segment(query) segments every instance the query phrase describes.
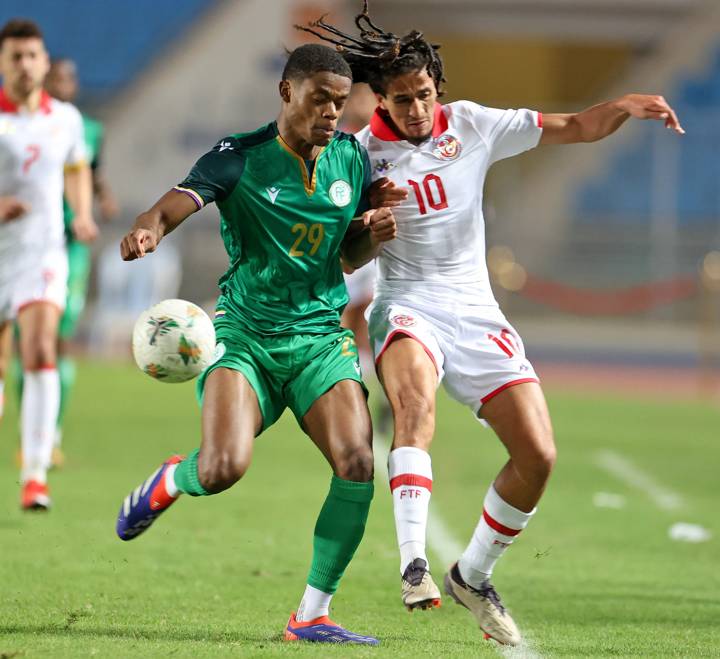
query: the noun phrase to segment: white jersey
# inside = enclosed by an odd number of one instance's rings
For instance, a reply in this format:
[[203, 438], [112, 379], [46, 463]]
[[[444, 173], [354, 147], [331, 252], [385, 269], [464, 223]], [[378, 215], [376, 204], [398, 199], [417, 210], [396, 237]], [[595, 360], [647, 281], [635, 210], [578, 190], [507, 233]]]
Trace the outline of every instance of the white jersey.
[[529, 110], [501, 110], [484, 107], [468, 101], [458, 101], [444, 106], [436, 104], [432, 136], [419, 145], [400, 139], [390, 126], [383, 111], [377, 110], [368, 126], [355, 136], [366, 147], [373, 169], [373, 179], [388, 177], [397, 185], [409, 189], [409, 198], [393, 210], [398, 226], [398, 236], [385, 244], [378, 258], [376, 295], [418, 295], [436, 300], [497, 307], [490, 285], [485, 256], [485, 229], [482, 208], [484, 182], [488, 168], [497, 161], [537, 146], [542, 132], [542, 114]]
[[87, 160], [81, 115], [73, 105], [56, 100], [43, 92], [39, 109], [33, 113], [17, 108], [0, 88], [0, 196], [13, 196], [30, 205], [30, 211], [19, 219], [0, 223], [0, 283], [11, 281], [39, 265], [48, 254], [64, 247], [63, 201], [64, 167], [77, 165]]

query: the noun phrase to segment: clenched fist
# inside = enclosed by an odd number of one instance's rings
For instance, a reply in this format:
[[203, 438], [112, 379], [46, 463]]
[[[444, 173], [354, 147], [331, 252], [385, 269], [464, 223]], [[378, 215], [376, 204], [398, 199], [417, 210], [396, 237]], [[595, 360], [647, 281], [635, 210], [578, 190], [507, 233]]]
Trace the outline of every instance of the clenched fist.
[[120, 249], [122, 260], [129, 261], [144, 257], [148, 253], [155, 251], [159, 242], [159, 238], [155, 232], [151, 230], [142, 228], [135, 228], [128, 233], [121, 241]]
[[362, 217], [364, 226], [369, 227], [372, 238], [378, 243], [386, 242], [395, 238], [397, 234], [397, 225], [393, 214], [390, 208], [384, 207], [374, 210], [366, 211]]

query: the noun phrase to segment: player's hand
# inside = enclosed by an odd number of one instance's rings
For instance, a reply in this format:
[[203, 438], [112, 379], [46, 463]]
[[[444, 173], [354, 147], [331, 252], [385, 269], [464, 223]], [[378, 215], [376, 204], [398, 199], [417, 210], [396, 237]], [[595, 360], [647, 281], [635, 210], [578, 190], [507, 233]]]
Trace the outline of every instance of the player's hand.
[[7, 197], [0, 197], [0, 222], [8, 222], [17, 219], [21, 217], [30, 211], [30, 205], [14, 197], [9, 196]]
[[622, 109], [633, 117], [641, 119], [649, 119], [663, 121], [666, 128], [671, 129], [680, 134], [685, 134], [685, 130], [683, 129], [675, 112], [663, 97], [658, 95], [629, 94], [619, 99], [619, 104]]
[[136, 228], [131, 231], [122, 239], [120, 247], [121, 256], [123, 260], [129, 261], [144, 257], [148, 253], [155, 251], [159, 241], [154, 231], [142, 228]]
[[389, 207], [395, 207], [399, 205], [408, 198], [408, 190], [398, 186], [387, 177], [383, 177], [372, 183], [369, 189], [369, 198], [370, 206], [374, 208]]
[[77, 240], [84, 243], [88, 243], [94, 241], [98, 235], [98, 228], [92, 216], [76, 216], [73, 220], [71, 226], [72, 233]]
[[397, 225], [392, 211], [388, 208], [379, 208], [379, 209], [367, 211], [362, 216], [364, 225], [370, 229], [371, 235], [377, 243], [387, 242], [395, 238], [397, 234]]

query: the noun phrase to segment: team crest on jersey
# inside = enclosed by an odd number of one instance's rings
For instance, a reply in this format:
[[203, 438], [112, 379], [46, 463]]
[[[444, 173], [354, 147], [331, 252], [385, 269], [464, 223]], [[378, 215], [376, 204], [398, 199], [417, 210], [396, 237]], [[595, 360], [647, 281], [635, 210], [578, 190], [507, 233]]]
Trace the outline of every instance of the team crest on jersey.
[[337, 206], [341, 208], [347, 206], [352, 201], [352, 189], [349, 183], [342, 179], [338, 179], [331, 184], [328, 190], [328, 194], [332, 202]]
[[382, 174], [387, 172], [394, 168], [396, 165], [386, 159], [382, 159], [375, 162], [374, 167], [375, 172]]
[[416, 319], [411, 316], [407, 315], [395, 315], [390, 320], [392, 324], [397, 326], [404, 327], [410, 327], [416, 325], [417, 323]]
[[433, 155], [443, 160], [453, 160], [458, 157], [461, 151], [461, 144], [455, 137], [449, 134], [444, 134], [436, 139], [433, 151]]

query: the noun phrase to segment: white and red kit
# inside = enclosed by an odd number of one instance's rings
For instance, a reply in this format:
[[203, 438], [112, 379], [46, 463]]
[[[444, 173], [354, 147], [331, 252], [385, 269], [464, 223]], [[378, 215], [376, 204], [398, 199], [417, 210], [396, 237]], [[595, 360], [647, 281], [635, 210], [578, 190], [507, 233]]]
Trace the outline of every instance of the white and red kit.
[[529, 110], [497, 110], [463, 100], [445, 105], [436, 104], [432, 136], [418, 146], [396, 135], [385, 112], [378, 108], [367, 127], [355, 135], [368, 151], [375, 179], [387, 177], [397, 185], [409, 190], [409, 198], [393, 210], [399, 230], [396, 239], [384, 244], [377, 260], [377, 276], [374, 300], [367, 312], [371, 342], [378, 362], [393, 336], [400, 333], [413, 337], [423, 345], [450, 395], [477, 413], [482, 404], [507, 387], [523, 382], [538, 381], [532, 365], [526, 358], [521, 338], [502, 314], [492, 292], [485, 259], [485, 229], [482, 208], [484, 180], [492, 163], [536, 147], [542, 133], [542, 114]]
[[0, 323], [14, 318], [20, 308], [36, 301], [49, 301], [64, 309], [67, 283], [67, 258], [65, 247], [63, 208], [64, 169], [86, 162], [86, 152], [81, 115], [73, 105], [56, 100], [43, 92], [38, 110], [32, 113], [17, 107], [0, 88], [0, 196], [12, 196], [30, 205], [30, 211], [18, 219], [0, 223]]

